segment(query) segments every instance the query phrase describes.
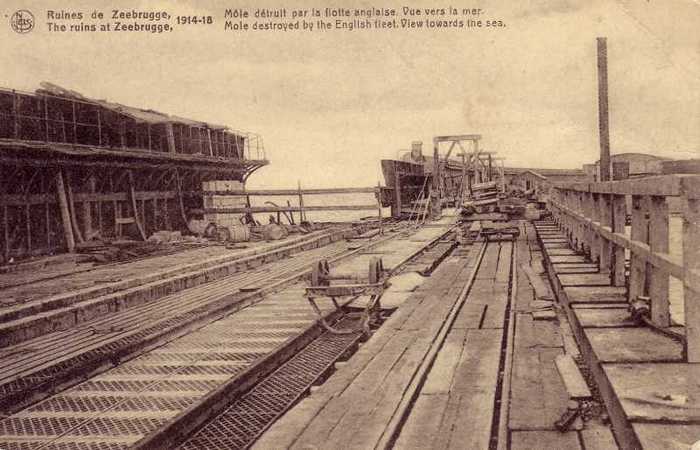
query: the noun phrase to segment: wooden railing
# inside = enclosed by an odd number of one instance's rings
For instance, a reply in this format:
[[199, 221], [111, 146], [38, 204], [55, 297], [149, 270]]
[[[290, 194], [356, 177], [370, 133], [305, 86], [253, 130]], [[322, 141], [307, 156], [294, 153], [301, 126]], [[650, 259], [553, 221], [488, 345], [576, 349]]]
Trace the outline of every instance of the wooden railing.
[[[298, 213], [300, 222], [306, 219], [306, 212], [333, 211], [376, 211], [378, 220], [381, 225], [382, 217], [382, 209], [380, 187], [339, 188], [303, 189], [300, 186], [296, 189], [270, 189], [248, 190], [224, 190], [187, 192], [191, 195], [202, 195], [206, 197], [217, 196], [230, 196], [245, 197], [247, 206], [243, 207], [228, 207], [206, 208], [195, 210], [190, 210], [191, 213], [202, 214], [208, 213], [235, 214], [277, 213], [277, 220], [280, 221], [280, 214], [287, 213]], [[317, 205], [306, 205], [304, 201], [305, 196], [314, 195], [335, 195], [337, 194], [375, 194], [376, 203], [371, 204]], [[250, 206], [252, 196], [261, 197], [297, 197], [297, 205], [279, 206], [271, 202], [266, 202], [266, 206]]]
[[[587, 254], [594, 261], [599, 262], [600, 272], [609, 272], [612, 286], [625, 286], [625, 249], [631, 251], [628, 298], [631, 302], [642, 295], [650, 298], [651, 320], [655, 326], [666, 328], [671, 325], [669, 302], [669, 277], [674, 277], [683, 282], [686, 347], [688, 362], [700, 362], [700, 175], [667, 175], [620, 181], [561, 185], [555, 187], [550, 198], [550, 210], [574, 248]], [[679, 201], [682, 213], [682, 256], [669, 254], [669, 203]], [[631, 234], [625, 232], [626, 216], [631, 214]], [[632, 208], [628, 212], [628, 199]]]

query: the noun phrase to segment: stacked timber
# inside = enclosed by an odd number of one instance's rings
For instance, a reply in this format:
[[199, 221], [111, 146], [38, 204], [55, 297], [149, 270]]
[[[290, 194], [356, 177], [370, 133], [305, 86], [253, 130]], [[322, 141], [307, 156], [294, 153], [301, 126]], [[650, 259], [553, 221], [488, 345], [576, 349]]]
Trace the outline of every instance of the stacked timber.
[[499, 197], [498, 187], [496, 182], [486, 182], [484, 183], [473, 184], [471, 188], [472, 193], [469, 199], [464, 202], [462, 206], [464, 214], [470, 215], [475, 213], [479, 214], [493, 212], [495, 211], [498, 203]]

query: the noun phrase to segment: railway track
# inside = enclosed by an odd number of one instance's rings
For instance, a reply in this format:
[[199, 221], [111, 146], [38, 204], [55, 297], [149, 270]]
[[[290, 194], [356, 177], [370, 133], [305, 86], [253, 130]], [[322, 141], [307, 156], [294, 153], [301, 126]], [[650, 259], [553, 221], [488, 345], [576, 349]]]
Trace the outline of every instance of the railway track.
[[[44, 357], [43, 363], [36, 352], [15, 358], [13, 366], [0, 368], [0, 387], [7, 410], [14, 413], [0, 421], [0, 449], [107, 449], [128, 448], [171, 423], [179, 423], [177, 418], [194, 410], [220, 388], [239, 395], [275, 370], [321, 335], [315, 316], [300, 293], [303, 286], [297, 281], [308, 273], [311, 262], [324, 257], [334, 262], [378, 251], [382, 244], [401, 237], [397, 234], [361, 247], [338, 243], [305, 252], [154, 301], [142, 307], [129, 309], [80, 329], [31, 342]], [[397, 268], [426, 249], [426, 244], [404, 245], [393, 268]], [[329, 303], [321, 307], [330, 320], [338, 320]], [[428, 243], [434, 245], [451, 227], [432, 232], [437, 236]], [[145, 439], [147, 445], [158, 445], [154, 439]], [[8, 395], [8, 386], [21, 394]], [[19, 405], [30, 405], [22, 410]]]

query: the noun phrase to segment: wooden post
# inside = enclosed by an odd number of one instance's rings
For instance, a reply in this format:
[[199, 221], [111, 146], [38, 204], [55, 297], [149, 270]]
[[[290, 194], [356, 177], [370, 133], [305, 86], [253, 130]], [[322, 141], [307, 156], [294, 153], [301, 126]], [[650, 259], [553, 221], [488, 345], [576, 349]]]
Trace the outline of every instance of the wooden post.
[[49, 122], [48, 105], [47, 96], [44, 96], [44, 104], [45, 112], [44, 110], [45, 132], [45, 141], [48, 142], [49, 140]]
[[75, 248], [75, 242], [72, 227], [68, 203], [63, 175], [61, 169], [59, 169], [56, 176], [56, 188], [64, 233], [68, 253], [74, 252]]
[[[577, 236], [577, 251], [586, 252], [587, 234], [586, 228], [585, 224], [581, 221], [576, 220]], [[584, 193], [580, 192], [575, 192], [575, 211], [581, 214], [585, 215], [585, 206]]]
[[[580, 238], [579, 233], [580, 229], [580, 225], [578, 221], [574, 220], [573, 217], [568, 216], [570, 223], [571, 230], [572, 236], [572, 242], [574, 250], [578, 252], [579, 250]], [[569, 206], [572, 211], [578, 212], [579, 193], [575, 191], [568, 191], [569, 201]]]
[[[614, 286], [625, 286], [625, 251], [624, 247], [612, 243], [612, 282]], [[624, 195], [612, 195], [612, 228], [613, 232], [623, 234], [625, 233], [626, 213], [626, 200]]]
[[143, 227], [142, 223], [139, 218], [139, 210], [136, 199], [134, 178], [131, 170], [127, 170], [129, 187], [128, 194], [132, 208], [134, 221], [137, 227], [139, 234], [143, 241], [147, 240], [146, 232]]
[[[611, 232], [613, 228], [612, 195], [610, 194], [599, 194], [597, 208], [600, 212], [600, 218], [601, 226], [608, 228]], [[612, 283], [612, 274], [613, 270], [611, 262], [612, 258], [611, 254], [612, 250], [612, 243], [600, 235], [600, 270], [611, 274], [611, 285]]]
[[48, 185], [51, 184], [46, 182], [45, 175], [46, 171], [43, 171], [40, 181], [41, 182], [40, 191], [46, 195], [46, 199], [44, 203], [45, 223], [46, 241], [47, 249], [51, 250], [52, 241], [51, 240], [51, 222], [50, 205], [48, 199]]
[[[669, 286], [669, 275], [656, 267], [649, 265], [650, 276], [649, 277], [649, 295], [651, 299], [651, 318], [654, 323], [665, 328], [670, 325]], [[650, 216], [649, 229], [649, 239], [650, 251], [658, 253], [668, 253], [669, 249], [669, 214], [667, 202], [665, 197], [657, 196], [653, 196], [649, 198], [650, 204], [649, 212]]]
[[[85, 237], [88, 241], [93, 233], [92, 222], [92, 203], [89, 199], [82, 202], [83, 216], [83, 227], [85, 231]], [[94, 175], [90, 174], [87, 181], [86, 186], [88, 194], [94, 194], [95, 192], [96, 181]]]
[[600, 181], [610, 181], [610, 154], [609, 131], [608, 92], [607, 50], [606, 38], [600, 36], [597, 40], [597, 57], [598, 79], [599, 128], [600, 150]]
[[13, 91], [13, 112], [14, 134], [15, 139], [20, 139], [20, 130], [19, 109], [19, 105], [20, 101], [17, 93]]
[[170, 153], [176, 153], [173, 125], [170, 121], [165, 124], [166, 130], [167, 141], [168, 151]]
[[70, 176], [66, 175], [66, 181], [65, 186], [68, 203], [70, 218], [74, 233], [75, 239], [80, 243], [84, 242], [83, 236], [80, 229], [77, 221], [77, 217], [75, 204], [72, 189]]
[[381, 186], [379, 182], [377, 184], [376, 196], [378, 208], [379, 231], [379, 235], [383, 235], [383, 221], [382, 212], [381, 191]]
[[207, 142], [209, 154], [209, 156], [213, 156], [214, 155], [212, 142], [211, 135], [211, 130], [207, 128]]
[[[115, 199], [111, 202], [113, 203], [114, 219], [114, 236], [118, 238], [119, 232], [119, 218], [121, 218], [121, 214], [120, 209], [121, 207], [119, 201]], [[116, 193], [116, 186], [114, 182], [114, 174], [110, 172], [109, 179], [110, 193]]]
[[466, 154], [464, 149], [462, 149], [461, 157], [462, 161], [461, 179], [460, 190], [459, 203], [457, 206], [459, 208], [463, 207], [466, 190], [467, 174], [466, 159], [465, 161]]
[[[600, 265], [600, 247], [602, 239], [591, 225], [589, 232], [591, 249], [590, 248], [591, 260]], [[588, 216], [594, 223], [600, 224], [599, 194], [595, 193], [591, 193], [587, 195], [589, 206], [588, 207], [590, 215]]]
[[[648, 242], [648, 225], [646, 217], [646, 207], [647, 202], [642, 196], [634, 195], [632, 198], [632, 218], [631, 239], [645, 243]], [[633, 301], [639, 296], [643, 296], [646, 276], [646, 262], [638, 256], [633, 253], [631, 255], [629, 300]]]
[[[182, 180], [180, 177], [178, 169], [174, 169], [175, 173], [175, 177], [177, 192], [177, 199], [180, 215], [184, 225], [187, 226], [188, 222], [185, 207], [183, 195]], [[167, 210], [167, 197], [164, 197], [164, 203]], [[199, 183], [200, 186], [203, 183]]]
[[299, 212], [299, 222], [305, 221], [306, 219], [304, 211], [304, 207], [303, 196], [302, 194], [300, 180], [298, 180], [298, 199], [300, 211]]
[[[75, 101], [71, 101], [72, 107], [72, 111], [73, 115], [72, 119], [73, 125], [73, 143], [77, 143], [77, 119]], [[70, 184], [68, 184], [68, 187], [70, 187]]]
[[97, 116], [98, 136], [98, 145], [102, 147], [102, 135], [101, 116], [101, 112], [99, 108], [97, 111]]
[[120, 140], [120, 144], [122, 148], [125, 148], [127, 143], [126, 140], [126, 124], [124, 120], [120, 117], [119, 124]]
[[[700, 271], [700, 227], [700, 184], [697, 179], [693, 180], [688, 179], [683, 181], [682, 188], [683, 220], [683, 241], [684, 295], [685, 329], [687, 344], [687, 358], [689, 363], [700, 363], [700, 288], [697, 284], [697, 275]], [[693, 397], [697, 396], [697, 388], [694, 388], [689, 396]], [[689, 383], [697, 384], [697, 378], [689, 378]], [[690, 285], [692, 279], [696, 280], [694, 286]], [[697, 397], [692, 399], [698, 401]]]
[[431, 196], [431, 215], [433, 219], [438, 218], [441, 214], [440, 178], [439, 144], [440, 143], [435, 137], [433, 141], [434, 146], [433, 161], [433, 171], [432, 188], [430, 192]]

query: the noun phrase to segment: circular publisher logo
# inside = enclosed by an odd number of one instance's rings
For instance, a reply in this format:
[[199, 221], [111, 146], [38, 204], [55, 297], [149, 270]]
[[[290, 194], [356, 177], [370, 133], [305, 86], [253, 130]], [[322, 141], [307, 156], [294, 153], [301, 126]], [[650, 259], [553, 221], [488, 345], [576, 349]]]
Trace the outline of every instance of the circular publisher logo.
[[13, 30], [18, 33], [22, 34], [30, 32], [34, 27], [35, 23], [35, 19], [33, 15], [30, 11], [26, 10], [18, 10], [11, 16], [10, 23]]

